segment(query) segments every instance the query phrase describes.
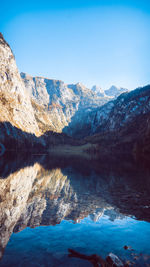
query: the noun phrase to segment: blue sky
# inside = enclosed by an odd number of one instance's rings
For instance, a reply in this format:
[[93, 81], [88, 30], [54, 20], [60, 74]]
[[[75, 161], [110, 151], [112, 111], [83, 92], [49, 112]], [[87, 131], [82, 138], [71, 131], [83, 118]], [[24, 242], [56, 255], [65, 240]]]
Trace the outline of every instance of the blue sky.
[[31, 0], [13, 1], [8, 0], [1, 2], [0, 13], [0, 30], [11, 46], [16, 58], [17, 64], [20, 71], [26, 72], [34, 76], [42, 76], [56, 79], [60, 79], [68, 83], [72, 83], [81, 82], [90, 87], [95, 84], [99, 85], [104, 88], [108, 88], [113, 84], [131, 89], [150, 83], [150, 1], [143, 1], [125, 0], [119, 1], [103, 0], [87, 0], [65, 1], [61, 0], [49, 1], [48, 0], [38, 1]]

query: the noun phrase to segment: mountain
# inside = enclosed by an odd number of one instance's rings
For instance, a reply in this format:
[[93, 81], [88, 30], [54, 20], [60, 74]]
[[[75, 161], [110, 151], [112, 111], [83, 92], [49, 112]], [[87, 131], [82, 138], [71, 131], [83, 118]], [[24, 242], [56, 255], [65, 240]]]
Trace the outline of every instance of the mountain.
[[125, 92], [128, 92], [128, 89], [120, 87], [115, 87], [117, 86], [112, 85], [110, 88], [104, 91], [106, 96], [112, 97], [116, 97], [115, 98], [119, 96], [121, 94]]
[[[26, 88], [27, 92], [29, 93], [32, 100], [32, 105], [34, 109], [34, 113], [39, 127], [43, 133], [47, 130], [58, 132], [62, 132], [65, 127], [69, 129], [69, 125], [72, 121], [72, 117], [73, 118], [79, 113], [81, 117], [83, 113], [90, 109], [91, 110], [104, 104], [109, 101], [110, 98], [106, 96], [100, 97], [96, 93], [91, 91], [91, 89], [86, 88], [83, 84], [79, 83], [75, 84], [66, 84], [62, 81], [58, 80], [49, 79], [41, 77], [33, 77], [25, 73], [21, 73], [21, 76]], [[67, 129], [67, 134], [69, 131]]]
[[[60, 144], [80, 145], [87, 143], [97, 145], [99, 151], [104, 154], [112, 154], [112, 151], [119, 151], [122, 153], [128, 152], [137, 156], [142, 155], [148, 158], [150, 154], [150, 118], [150, 85], [136, 89], [130, 92], [126, 89], [113, 86], [109, 89], [104, 91], [98, 86], [94, 86], [92, 90], [80, 83], [74, 84], [66, 84], [62, 81], [38, 77], [33, 77], [24, 73], [19, 74], [16, 64], [14, 56], [11, 49], [0, 33], [0, 155], [5, 148], [18, 150], [22, 148], [28, 150], [38, 149], [47, 150], [52, 146]], [[74, 139], [85, 139], [80, 142]]]
[[121, 94], [125, 92], [129, 92], [129, 90], [125, 88], [119, 87], [117, 87], [113, 85], [108, 89], [104, 90], [99, 86], [95, 85], [91, 88], [92, 92], [94, 92], [97, 96], [104, 97], [109, 97], [109, 101], [110, 100], [117, 97]]
[[82, 133], [82, 137], [86, 135], [86, 132], [83, 133], [83, 129], [87, 129], [88, 135], [94, 136], [86, 139], [87, 141], [91, 141], [99, 144], [99, 146], [103, 147], [103, 151], [107, 151], [107, 153], [111, 153], [113, 151], [119, 151], [122, 153], [128, 152], [129, 153], [133, 153], [137, 156], [143, 156], [149, 159], [150, 151], [150, 85], [134, 90], [128, 93], [124, 93], [119, 96], [116, 100], [109, 102], [103, 106], [92, 112], [89, 112], [87, 116], [84, 118], [84, 122], [78, 131]]
[[106, 95], [104, 91], [100, 86], [95, 85], [90, 89], [99, 96], [102, 97], [106, 97]]

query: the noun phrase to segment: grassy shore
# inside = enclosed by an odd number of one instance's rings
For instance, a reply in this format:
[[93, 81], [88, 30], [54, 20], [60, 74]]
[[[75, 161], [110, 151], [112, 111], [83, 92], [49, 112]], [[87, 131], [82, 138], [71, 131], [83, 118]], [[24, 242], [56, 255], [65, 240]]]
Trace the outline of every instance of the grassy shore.
[[64, 145], [58, 145], [50, 148], [49, 151], [50, 154], [58, 155], [73, 156], [80, 156], [86, 158], [96, 158], [96, 154], [95, 152], [97, 148], [97, 146], [93, 144], [88, 143], [83, 145], [78, 146]]

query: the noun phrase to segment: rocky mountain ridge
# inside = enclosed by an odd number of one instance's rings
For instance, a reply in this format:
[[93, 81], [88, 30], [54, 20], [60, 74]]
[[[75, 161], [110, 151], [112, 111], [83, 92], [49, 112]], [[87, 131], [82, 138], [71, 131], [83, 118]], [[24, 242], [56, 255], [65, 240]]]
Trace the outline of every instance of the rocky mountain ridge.
[[116, 85], [112, 85], [109, 89], [105, 90], [105, 94], [108, 96], [117, 98], [115, 97], [117, 97], [121, 94], [127, 92], [129, 92], [129, 90], [125, 88], [119, 87], [114, 86]]
[[85, 86], [80, 83], [74, 84], [66, 84], [62, 81], [58, 80], [54, 80], [41, 77], [33, 77], [25, 73], [21, 73], [21, 76], [26, 88], [28, 93], [29, 93], [32, 100], [33, 106], [38, 123], [42, 131], [44, 132], [46, 128], [56, 132], [62, 132], [64, 127], [68, 127], [68, 126], [71, 121], [73, 116], [78, 112], [81, 114], [90, 109], [91, 110], [102, 105], [107, 102], [111, 99], [110, 97], [105, 95], [101, 96], [98, 95], [90, 89], [86, 88]]
[[[57, 132], [64, 132], [69, 135], [72, 135], [72, 127], [76, 128], [86, 113], [95, 109], [103, 105], [109, 101], [113, 99], [122, 92], [126, 92], [128, 90], [121, 88], [121, 89], [114, 86], [104, 92], [99, 86], [95, 86], [91, 89], [86, 88], [83, 84], [79, 83], [75, 84], [66, 84], [62, 81], [58, 80], [54, 80], [41, 77], [33, 77], [25, 73], [21, 73], [22, 78], [28, 93], [29, 93], [32, 100], [32, 105], [34, 109], [38, 124], [41, 131], [49, 130]], [[108, 91], [108, 96], [106, 91]]]
[[125, 152], [134, 154], [137, 157], [143, 157], [148, 159], [150, 154], [150, 85], [149, 85], [142, 88], [138, 88], [130, 93], [125, 93], [121, 95], [114, 101], [108, 103], [102, 107], [96, 110], [96, 112], [90, 113], [88, 119], [86, 117], [86, 123], [88, 120], [87, 126], [89, 134], [94, 135], [91, 138], [92, 142], [97, 143], [108, 153], [113, 152], [114, 154], [116, 150], [125, 153]]
[[82, 122], [75, 131], [75, 136], [77, 133], [77, 131], [82, 132], [82, 127], [88, 129], [88, 131], [84, 132], [82, 136], [83, 137], [97, 133], [103, 132], [111, 132], [115, 130], [119, 130], [123, 128], [127, 124], [136, 118], [140, 115], [142, 115], [146, 114], [150, 112], [150, 86], [145, 86], [145, 87], [137, 89], [128, 93], [124, 93], [120, 95], [117, 99], [110, 101], [104, 105], [98, 108], [91, 112], [86, 113]]
[[129, 90], [125, 88], [114, 86], [116, 85], [113, 85], [108, 89], [105, 90], [100, 87], [100, 86], [95, 85], [90, 89], [94, 92], [99, 96], [103, 97], [107, 97], [105, 96], [112, 98], [112, 99], [117, 97], [121, 94], [125, 92], [129, 92]]

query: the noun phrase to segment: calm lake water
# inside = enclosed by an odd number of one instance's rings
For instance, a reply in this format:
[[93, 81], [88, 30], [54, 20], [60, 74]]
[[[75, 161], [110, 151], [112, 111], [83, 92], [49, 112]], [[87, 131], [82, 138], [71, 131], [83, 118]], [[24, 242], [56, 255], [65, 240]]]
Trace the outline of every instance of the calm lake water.
[[[76, 158], [55, 158], [51, 156], [43, 155], [34, 155], [32, 156], [22, 155], [11, 157], [7, 155], [5, 158], [1, 158], [0, 167], [0, 266], [92, 266], [92, 264], [88, 261], [73, 257], [68, 257], [68, 249], [72, 249], [83, 254], [88, 255], [97, 254], [104, 258], [111, 252], [121, 258], [123, 262], [131, 261], [136, 266], [150, 266], [150, 173], [148, 168], [139, 166], [133, 163], [124, 161], [120, 164], [109, 161], [102, 162]], [[124, 249], [125, 245], [129, 249]]]

